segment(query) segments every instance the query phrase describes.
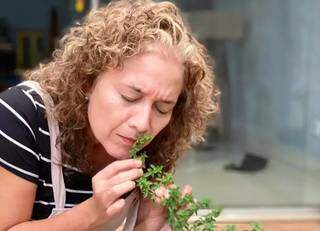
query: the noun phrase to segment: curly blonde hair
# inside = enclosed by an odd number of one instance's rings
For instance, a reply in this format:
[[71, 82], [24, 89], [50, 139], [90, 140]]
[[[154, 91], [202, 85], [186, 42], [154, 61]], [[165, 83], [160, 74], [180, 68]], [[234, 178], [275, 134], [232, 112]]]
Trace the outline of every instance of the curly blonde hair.
[[144, 148], [148, 153], [152, 153], [147, 163], [162, 164], [166, 170], [171, 170], [175, 165], [176, 161], [192, 144], [196, 144], [203, 140], [207, 122], [209, 115], [215, 113], [218, 107], [216, 97], [218, 92], [216, 87], [213, 83], [213, 72], [208, 60], [206, 49], [197, 41], [183, 21], [180, 12], [174, 4], [169, 2], [155, 2], [148, 0], [121, 0], [112, 2], [105, 6], [91, 12], [84, 18], [83, 22], [71, 27], [64, 37], [60, 40], [58, 48], [53, 52], [53, 60], [46, 64], [42, 64], [36, 69], [26, 73], [27, 79], [39, 82], [42, 88], [50, 94], [55, 104], [52, 111], [60, 126], [60, 133], [57, 141], [61, 144], [62, 162], [80, 169], [89, 174], [92, 168], [89, 158], [88, 148], [93, 144], [87, 113], [87, 103], [84, 96], [90, 89], [96, 77], [103, 71], [122, 67], [124, 60], [138, 54], [143, 50], [146, 43], [160, 43], [168, 47], [177, 50], [183, 61], [184, 69], [184, 85], [183, 90], [174, 109], [170, 122], [149, 145]]

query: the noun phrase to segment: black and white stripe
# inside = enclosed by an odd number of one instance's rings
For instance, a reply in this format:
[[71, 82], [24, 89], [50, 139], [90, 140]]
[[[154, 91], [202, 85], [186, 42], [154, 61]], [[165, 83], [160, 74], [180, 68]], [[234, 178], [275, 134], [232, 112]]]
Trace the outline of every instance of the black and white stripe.
[[[14, 174], [38, 185], [32, 216], [33, 220], [42, 219], [48, 217], [54, 207], [54, 202], [51, 175], [50, 136], [48, 125], [45, 114], [45, 107], [41, 98], [32, 88], [21, 85], [10, 89], [0, 94], [0, 166], [6, 169]], [[83, 173], [74, 167], [63, 164], [64, 173], [69, 172], [65, 175], [66, 193], [66, 208], [71, 208], [89, 198], [92, 194], [91, 177]]]
[[35, 140], [35, 135], [33, 131], [30, 126], [26, 121], [19, 113], [4, 101], [0, 98], [0, 104], [1, 104], [7, 109], [15, 116], [27, 127], [34, 138]]

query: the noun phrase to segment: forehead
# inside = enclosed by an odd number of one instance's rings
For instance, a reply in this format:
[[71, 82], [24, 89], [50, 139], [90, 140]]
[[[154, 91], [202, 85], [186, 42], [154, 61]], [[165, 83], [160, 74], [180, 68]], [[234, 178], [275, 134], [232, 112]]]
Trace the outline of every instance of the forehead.
[[167, 59], [175, 59], [177, 62], [182, 64], [183, 62], [183, 56], [177, 47], [173, 46], [170, 46], [159, 42], [155, 42], [153, 43], [145, 44], [142, 48], [140, 54], [141, 55], [150, 53], [154, 53], [158, 54], [164, 58]]
[[132, 86], [132, 88], [139, 89], [143, 92], [152, 94], [157, 92], [161, 95], [175, 95], [180, 93], [183, 83], [183, 66], [180, 60], [174, 54], [159, 52], [159, 50], [155, 50], [151, 49], [140, 54], [125, 61], [122, 71], [121, 69], [118, 77], [120, 77], [115, 81], [122, 83], [127, 86]]

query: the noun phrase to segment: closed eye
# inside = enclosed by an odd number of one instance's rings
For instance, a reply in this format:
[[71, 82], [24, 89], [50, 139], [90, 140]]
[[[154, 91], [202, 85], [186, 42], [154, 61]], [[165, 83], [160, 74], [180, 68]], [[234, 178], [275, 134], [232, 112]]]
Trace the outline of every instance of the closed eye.
[[156, 109], [160, 114], [164, 115], [169, 113], [171, 111], [166, 112], [159, 110], [161, 109], [156, 108]]
[[160, 107], [155, 106], [157, 111], [161, 114], [164, 115], [171, 113], [172, 110], [168, 110], [168, 109], [164, 111], [160, 109], [158, 108]]
[[[121, 94], [122, 99], [126, 101], [127, 102], [131, 103], [136, 101], [139, 100], [135, 98], [131, 98]], [[155, 107], [156, 109], [159, 114], [164, 115], [168, 114], [172, 111], [171, 110], [167, 111], [164, 111], [160, 110], [156, 105]]]
[[123, 99], [128, 102], [133, 102], [137, 100], [137, 99], [132, 98], [125, 96], [121, 94], [122, 99]]

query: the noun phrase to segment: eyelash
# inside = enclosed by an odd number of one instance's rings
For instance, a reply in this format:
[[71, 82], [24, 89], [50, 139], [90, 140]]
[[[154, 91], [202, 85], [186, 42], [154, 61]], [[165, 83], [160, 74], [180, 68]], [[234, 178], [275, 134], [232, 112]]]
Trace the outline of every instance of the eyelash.
[[170, 112], [163, 112], [158, 109], [156, 109], [158, 113], [162, 114], [160, 115], [165, 115], [169, 113]]
[[[131, 103], [136, 101], [138, 99], [132, 99], [128, 98], [123, 95], [120, 96], [127, 102]], [[157, 112], [161, 114], [161, 115], [165, 115], [169, 113], [171, 111], [167, 112], [163, 112], [161, 111], [157, 108], [156, 107]]]
[[128, 102], [132, 102], [136, 101], [136, 99], [132, 99], [128, 98], [123, 95], [121, 95], [121, 96], [124, 100]]

